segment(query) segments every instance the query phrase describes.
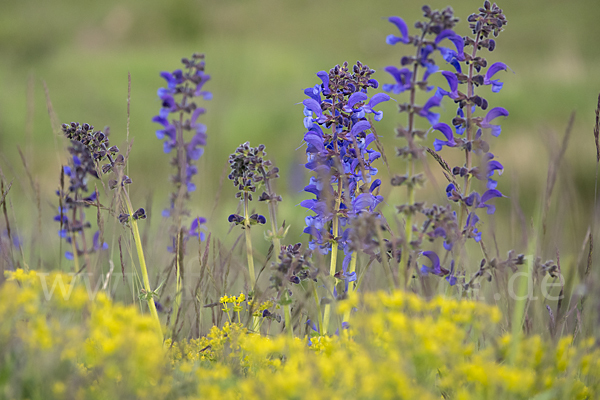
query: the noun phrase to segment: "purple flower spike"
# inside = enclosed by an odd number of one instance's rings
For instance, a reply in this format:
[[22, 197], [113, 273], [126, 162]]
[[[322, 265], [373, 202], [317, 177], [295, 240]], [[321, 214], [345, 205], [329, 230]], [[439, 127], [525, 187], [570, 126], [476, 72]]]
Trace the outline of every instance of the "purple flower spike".
[[402, 18], [395, 16], [388, 18], [388, 21], [394, 24], [400, 30], [401, 38], [394, 35], [388, 35], [385, 42], [391, 45], [394, 45], [399, 42], [406, 44], [410, 42], [410, 39], [408, 35], [408, 28], [406, 24]]
[[464, 54], [464, 41], [462, 37], [450, 29], [446, 29], [439, 34], [436, 38], [435, 43], [437, 46], [443, 39], [449, 39], [453, 43], [456, 48], [457, 53], [456, 57], [459, 61], [463, 61], [465, 59]]
[[485, 76], [484, 85], [492, 85], [492, 92], [496, 93], [500, 91], [503, 87], [503, 83], [498, 80], [490, 80], [497, 72], [501, 71], [505, 71], [509, 68], [507, 65], [501, 62], [496, 62], [489, 68]]
[[495, 107], [488, 112], [486, 116], [482, 121], [479, 126], [482, 128], [490, 128], [493, 136], [497, 137], [501, 134], [501, 129], [500, 125], [496, 125], [490, 124], [491, 121], [501, 116], [505, 117], [509, 115], [508, 111], [501, 107]]
[[444, 123], [440, 123], [433, 125], [433, 129], [441, 132], [449, 140], [445, 141], [437, 139], [434, 140], [434, 147], [436, 151], [440, 151], [443, 146], [456, 147], [457, 143], [455, 142], [453, 133], [452, 128], [448, 125]]
[[[180, 69], [170, 72], [163, 72], [159, 75], [166, 80], [167, 86], [158, 90], [158, 95], [162, 103], [159, 114], [151, 120], [163, 126], [156, 131], [157, 138], [163, 141], [163, 151], [168, 154], [179, 148], [171, 161], [171, 165], [175, 166], [177, 170], [173, 177], [177, 187], [186, 188], [183, 194], [178, 190], [172, 194], [169, 207], [162, 211], [162, 216], [166, 218], [175, 215], [175, 200], [182, 194], [183, 200], [189, 200], [190, 194], [198, 189], [196, 185], [192, 180], [198, 171], [195, 161], [202, 157], [207, 140], [207, 127], [200, 122], [200, 117], [207, 111], [196, 104], [198, 99], [208, 100], [212, 99], [212, 94], [204, 90], [204, 86], [211, 78], [205, 71], [204, 55], [195, 53], [191, 58], [181, 59], [185, 67], [185, 72]], [[196, 221], [196, 229], [186, 230], [184, 241], [195, 235], [199, 235]], [[173, 252], [176, 246], [169, 246], [168, 250]], [[176, 238], [172, 236], [172, 241], [176, 244]], [[182, 209], [184, 215], [188, 212]]]

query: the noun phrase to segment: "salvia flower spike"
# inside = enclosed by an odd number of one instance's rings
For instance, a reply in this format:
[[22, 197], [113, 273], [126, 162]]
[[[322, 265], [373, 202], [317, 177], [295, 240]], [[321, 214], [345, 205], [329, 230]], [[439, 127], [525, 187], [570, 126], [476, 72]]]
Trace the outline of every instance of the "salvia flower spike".
[[[485, 209], [487, 214], [493, 214], [495, 210], [494, 199], [504, 197], [497, 188], [498, 182], [493, 178], [495, 174], [501, 175], [505, 169], [490, 151], [490, 145], [486, 139], [487, 131], [493, 137], [498, 137], [501, 133], [499, 118], [508, 116], [508, 111], [501, 107], [490, 108], [488, 100], [479, 93], [479, 88], [490, 86], [492, 94], [499, 92], [503, 86], [498, 74], [509, 69], [504, 62], [489, 63], [480, 53], [484, 48], [491, 52], [496, 48], [496, 38], [507, 22], [502, 9], [486, 0], [478, 11], [467, 18], [473, 35], [462, 37], [462, 51], [445, 51], [444, 58], [452, 69], [440, 72], [447, 83], [447, 88], [438, 88], [435, 96], [451, 98], [458, 106], [457, 113], [451, 124], [441, 123], [434, 125], [433, 129], [443, 135], [443, 139], [435, 138], [434, 143], [434, 151], [442, 151], [444, 147], [455, 148], [465, 153], [465, 164], [451, 168], [452, 176], [463, 180], [462, 189], [455, 180], [446, 187], [447, 198], [452, 202], [458, 203], [459, 209], [458, 225], [463, 239], [472, 239], [480, 244], [485, 253], [481, 232], [478, 227], [480, 219], [476, 212], [480, 209]], [[432, 261], [433, 266], [421, 268], [422, 274], [449, 275], [440, 273], [435, 258], [431, 252], [422, 253]], [[482, 191], [471, 191], [473, 178], [486, 183]], [[480, 162], [479, 166], [474, 164], [474, 154]], [[458, 256], [452, 262], [460, 267]], [[478, 108], [484, 114], [476, 116]], [[448, 279], [451, 284], [457, 281]], [[460, 89], [466, 85], [466, 90]]]
[[[392, 46], [399, 43], [415, 47], [413, 56], [403, 56], [400, 61], [400, 68], [392, 65], [384, 69], [391, 75], [395, 82], [382, 85], [384, 91], [397, 95], [407, 93], [408, 101], [400, 104], [399, 111], [407, 114], [407, 124], [397, 128], [397, 135], [406, 141], [406, 145], [397, 150], [397, 154], [407, 159], [407, 174], [403, 176], [397, 175], [391, 181], [393, 186], [405, 185], [407, 189], [407, 205], [400, 209], [405, 219], [404, 241], [403, 250], [405, 254], [400, 265], [399, 275], [401, 280], [401, 287], [405, 285], [409, 266], [408, 262], [413, 250], [414, 215], [420, 208], [416, 207], [415, 194], [416, 187], [423, 183], [422, 175], [416, 173], [416, 160], [424, 158], [424, 149], [417, 143], [426, 135], [427, 129], [418, 128], [417, 117], [423, 118], [435, 129], [441, 130], [448, 139], [445, 143], [449, 146], [454, 145], [454, 141], [449, 138], [444, 126], [439, 123], [439, 114], [431, 109], [440, 107], [441, 97], [431, 92], [434, 87], [428, 84], [429, 77], [438, 71], [439, 67], [436, 63], [436, 56], [446, 58], [451, 53], [458, 59], [464, 59], [464, 46], [462, 38], [452, 30], [458, 21], [450, 7], [440, 11], [434, 10], [425, 5], [422, 9], [424, 19], [415, 23], [416, 34], [410, 36], [408, 27], [402, 18], [395, 16], [388, 19], [400, 32], [400, 36], [389, 35], [385, 41]], [[426, 101], [417, 105], [417, 95], [420, 91], [426, 95]], [[436, 142], [436, 149], [441, 144]]]
[[[197, 189], [193, 179], [198, 172], [196, 162], [203, 154], [207, 139], [207, 127], [198, 119], [207, 111], [198, 105], [199, 99], [208, 100], [212, 99], [212, 94], [204, 90], [204, 86], [210, 79], [210, 75], [205, 73], [205, 66], [204, 55], [196, 53], [190, 58], [182, 58], [183, 68], [171, 72], [165, 71], [160, 74], [166, 81], [167, 87], [158, 89], [158, 95], [162, 106], [159, 114], [151, 120], [162, 127], [156, 131], [157, 138], [163, 141], [163, 152], [168, 153], [175, 152], [171, 162], [177, 171], [170, 178], [175, 187], [170, 196], [169, 207], [163, 210], [162, 217], [173, 217], [173, 224], [171, 235], [174, 239], [180, 230], [182, 216], [190, 214], [184, 205], [190, 198], [190, 193]], [[183, 240], [182, 247], [191, 236], [185, 234]], [[170, 251], [177, 252], [174, 248], [169, 246]]]
[[[316, 197], [301, 202], [302, 206], [315, 213], [305, 218], [306, 227], [303, 231], [311, 236], [309, 247], [324, 254], [331, 253], [328, 290], [334, 296], [338, 293], [334, 283], [337, 270], [337, 249], [343, 249], [351, 261], [349, 273], [353, 272], [357, 255], [352, 255], [347, 245], [350, 218], [364, 212], [372, 212], [384, 198], [377, 193], [381, 180], [372, 178], [379, 172], [373, 163], [382, 155], [369, 147], [375, 139], [368, 116], [379, 122], [384, 114], [376, 109], [377, 105], [391, 98], [383, 92], [369, 97], [368, 90], [377, 88], [380, 84], [371, 77], [375, 71], [359, 61], [351, 68], [348, 63], [337, 65], [328, 72], [320, 71], [317, 75], [321, 82], [303, 92], [309, 97], [304, 100], [304, 126], [308, 130], [305, 134], [307, 161], [305, 167], [314, 173], [304, 190]], [[322, 334], [327, 334], [331, 305], [326, 304], [324, 311]]]

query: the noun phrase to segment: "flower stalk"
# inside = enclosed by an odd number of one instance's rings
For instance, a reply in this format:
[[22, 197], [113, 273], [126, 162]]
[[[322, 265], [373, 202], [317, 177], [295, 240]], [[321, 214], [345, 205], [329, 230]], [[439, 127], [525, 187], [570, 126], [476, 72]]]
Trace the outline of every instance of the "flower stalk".
[[[145, 291], [147, 295], [147, 301], [151, 316], [155, 321], [157, 334], [163, 343], [164, 338], [160, 321], [154, 300], [154, 293], [151, 288], [149, 277], [143, 250], [142, 241], [139, 232], [137, 220], [132, 218], [130, 221], [131, 231], [132, 231], [137, 253]], [[130, 215], [134, 215], [133, 208], [128, 194], [126, 190], [123, 190], [125, 200], [128, 212]]]

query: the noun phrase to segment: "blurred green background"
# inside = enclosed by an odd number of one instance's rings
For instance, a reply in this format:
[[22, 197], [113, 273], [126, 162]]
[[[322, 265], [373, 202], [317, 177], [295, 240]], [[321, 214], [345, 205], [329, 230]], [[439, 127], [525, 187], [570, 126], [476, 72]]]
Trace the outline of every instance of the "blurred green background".
[[[127, 75], [131, 73], [131, 133], [134, 143], [129, 165], [134, 200], [144, 205], [149, 195], [155, 202], [150, 212], [157, 216], [168, 203], [170, 163], [154, 133], [158, 126], [150, 121], [161, 107], [155, 91], [164, 84], [158, 73], [180, 67], [180, 59], [198, 51], [206, 54], [206, 70], [213, 78], [205, 87], [214, 94], [213, 100], [204, 104], [208, 111], [202, 120], [208, 127], [208, 145], [199, 165], [198, 190], [192, 197], [193, 213], [209, 217], [208, 230], [226, 233], [226, 216], [235, 211], [234, 190], [226, 179], [220, 186], [228, 156], [240, 142], [263, 143], [281, 172], [278, 189], [284, 196], [280, 217], [292, 224], [288, 242], [305, 241], [300, 235], [306, 210], [296, 205], [307, 196], [300, 191], [309, 178], [301, 165], [304, 161], [302, 111], [303, 89], [319, 82], [315, 73], [348, 60], [351, 64], [358, 60], [379, 71], [375, 76], [381, 84], [392, 81], [382, 70], [387, 65], [398, 64], [401, 56], [413, 53], [413, 47], [385, 45], [385, 36], [398, 32], [386, 17], [398, 14], [410, 25], [421, 16], [421, 1], [336, 1], [294, 0], [219, 1], [159, 0], [83, 2], [72, 0], [2, 1], [0, 20], [0, 166], [7, 180], [14, 180], [11, 199], [17, 224], [24, 233], [33, 228], [37, 218], [36, 203], [16, 147], [21, 147], [40, 186], [43, 231], [58, 230], [52, 218], [58, 202], [55, 196], [61, 162], [66, 162], [64, 139], [52, 132], [43, 86], [44, 81], [60, 122], [89, 122], [97, 128], [111, 126], [111, 142], [125, 148], [127, 113]], [[502, 124], [503, 134], [491, 142], [492, 151], [506, 168], [499, 187], [511, 199], [497, 202], [499, 210], [495, 221], [507, 229], [500, 250], [516, 247], [524, 251], [518, 213], [510, 204], [519, 203], [524, 211], [522, 220], [528, 224], [544, 191], [549, 155], [556, 152], [571, 113], [577, 112], [573, 134], [561, 171], [552, 210], [556, 225], [549, 240], [566, 247], [579, 248], [590, 219], [594, 185], [595, 153], [593, 137], [594, 111], [600, 86], [600, 45], [600, 3], [596, 0], [507, 0], [500, 2], [509, 22], [488, 62], [503, 61], [513, 70], [499, 76], [505, 84], [501, 93], [487, 96], [491, 106], [504, 106], [511, 114]], [[385, 117], [376, 127], [392, 164], [392, 172], [404, 173], [405, 165], [394, 157], [395, 146], [404, 144], [394, 137], [394, 127], [406, 123], [406, 116], [397, 114], [395, 102], [382, 105]], [[462, 22], [456, 32], [467, 34], [466, 17], [483, 3], [479, 1], [429, 1], [433, 9], [451, 5]], [[443, 200], [443, 177], [434, 163], [429, 163], [439, 186], [431, 185], [417, 196], [430, 202]], [[389, 205], [402, 203], [405, 191], [401, 189], [386, 198]], [[443, 119], [455, 114], [455, 105], [445, 102]], [[380, 167], [381, 179], [389, 183], [385, 167]], [[452, 149], [441, 154], [453, 160]], [[398, 95], [397, 101], [406, 102], [406, 96]], [[432, 82], [442, 85], [438, 75]], [[432, 134], [425, 144], [433, 142]]]

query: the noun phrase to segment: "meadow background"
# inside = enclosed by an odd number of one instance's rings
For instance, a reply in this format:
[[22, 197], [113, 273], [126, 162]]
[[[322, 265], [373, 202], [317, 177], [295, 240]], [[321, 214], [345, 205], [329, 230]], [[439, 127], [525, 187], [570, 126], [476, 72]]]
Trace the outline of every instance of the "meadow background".
[[[360, 61], [379, 71], [374, 76], [381, 84], [392, 81], [382, 68], [397, 64], [410, 48], [385, 44], [385, 37], [397, 30], [386, 18], [397, 14], [410, 24], [421, 16], [421, 1], [264, 1], [127, 1], [80, 2], [75, 0], [27, 1], [3, 1], [0, 24], [0, 166], [7, 181], [15, 180], [10, 195], [14, 221], [25, 247], [31, 246], [36, 229], [42, 233], [35, 241], [43, 256], [31, 256], [32, 266], [41, 263], [44, 269], [55, 268], [59, 255], [57, 225], [53, 220], [58, 202], [55, 194], [61, 164], [67, 163], [66, 140], [51, 127], [44, 91], [44, 81], [59, 122], [89, 122], [99, 129], [107, 125], [111, 127], [111, 142], [125, 149], [127, 114], [127, 76], [131, 73], [131, 111], [130, 136], [135, 140], [129, 164], [132, 197], [138, 206], [149, 205], [147, 227], [156, 234], [160, 225], [160, 211], [168, 205], [170, 157], [162, 152], [162, 144], [154, 135], [158, 125], [150, 122], [161, 106], [155, 91], [165, 84], [159, 73], [180, 68], [180, 59], [198, 51], [206, 54], [206, 71], [213, 77], [205, 88], [214, 94], [201, 121], [208, 126], [208, 144], [199, 164], [198, 190], [192, 194], [192, 213], [208, 218], [207, 230], [228, 242], [226, 217], [237, 209], [234, 189], [224, 175], [228, 156], [241, 142], [265, 143], [269, 155], [281, 171], [276, 190], [284, 196], [279, 216], [292, 226], [286, 242], [307, 241], [301, 234], [307, 212], [297, 204], [308, 196], [301, 191], [308, 180], [304, 162], [302, 111], [303, 89], [319, 82], [315, 73], [346, 61]], [[595, 155], [592, 132], [600, 80], [600, 46], [599, 3], [594, 0], [535, 0], [527, 1], [507, 0], [500, 2], [509, 22], [488, 61], [504, 61], [514, 72], [503, 73], [504, 90], [487, 98], [493, 106], [503, 106], [511, 114], [502, 124], [502, 135], [492, 143], [492, 151], [505, 167], [505, 173], [499, 180], [499, 189], [511, 198], [497, 201], [498, 209], [495, 219], [500, 252], [503, 256], [509, 248], [526, 251], [524, 227], [530, 224], [545, 190], [548, 162], [557, 151], [572, 111], [577, 112], [570, 144], [560, 169], [550, 214], [552, 221], [544, 250], [546, 258], [554, 258], [556, 250], [572, 254], [579, 251], [591, 220], [594, 185]], [[382, 103], [385, 116], [376, 126], [395, 173], [404, 173], [404, 163], [394, 158], [395, 145], [403, 145], [394, 136], [394, 128], [407, 118], [396, 113], [396, 102]], [[445, 184], [437, 165], [429, 163], [438, 181], [416, 195], [429, 203], [443, 201]], [[462, 21], [482, 4], [478, 1], [458, 0], [450, 4]], [[19, 146], [39, 187], [41, 215], [18, 150]], [[388, 205], [402, 204], [406, 189], [397, 189], [385, 198]], [[446, 102], [441, 121], [447, 121], [456, 110]], [[169, 238], [151, 234], [159, 249], [166, 247]], [[429, 1], [431, 8], [447, 7], [447, 1]], [[265, 253], [268, 243], [258, 239], [255, 245]], [[382, 181], [389, 183], [384, 166], [380, 167]], [[433, 84], [444, 85], [439, 76], [432, 79]], [[466, 34], [464, 22], [456, 33]], [[516, 203], [524, 210], [520, 216]], [[433, 142], [432, 134], [424, 144]]]
[[[388, 286], [379, 264], [370, 269], [359, 296], [337, 303], [340, 316], [354, 307], [360, 308], [340, 335], [320, 336], [306, 323], [318, 313], [301, 284], [294, 291], [294, 338], [280, 333], [283, 325], [263, 317], [262, 335], [252, 335], [237, 321], [256, 322], [245, 310], [231, 321], [223, 299], [248, 289], [245, 254], [239, 229], [232, 229], [226, 218], [240, 206], [228, 179], [228, 156], [240, 143], [263, 144], [280, 172], [275, 191], [284, 197], [277, 217], [291, 227], [283, 244], [309, 241], [302, 231], [307, 210], [298, 204], [310, 196], [301, 190], [309, 181], [303, 146], [303, 90], [320, 82], [315, 73], [346, 61], [353, 65], [357, 59], [378, 71], [373, 77], [383, 84], [392, 80], [382, 69], [395, 64], [413, 48], [386, 45], [385, 37], [398, 31], [386, 18], [397, 14], [410, 25], [421, 16], [421, 2], [277, 0], [219, 1], [160, 0], [84, 2], [72, 0], [0, 1], [0, 178], [13, 184], [7, 202], [12, 233], [20, 238], [19, 251], [10, 251], [18, 266], [30, 267], [6, 273], [0, 295], [0, 397], [37, 399], [172, 398], [414, 398], [497, 399], [594, 398], [600, 391], [600, 362], [598, 313], [600, 276], [587, 231], [595, 228], [594, 195], [596, 160], [593, 131], [600, 87], [599, 4], [596, 0], [507, 0], [500, 3], [509, 21], [487, 63], [502, 61], [512, 69], [495, 76], [506, 84], [499, 94], [480, 89], [492, 107], [504, 107], [510, 112], [499, 138], [491, 138], [491, 150], [506, 169], [497, 188], [509, 198], [496, 200], [497, 213], [482, 218], [483, 236], [491, 256], [504, 260], [509, 249], [526, 254], [529, 266], [534, 248], [543, 261], [560, 256], [565, 282], [565, 303], [546, 298], [527, 304], [527, 317], [521, 321], [527, 300], [508, 299], [503, 283], [514, 273], [504, 264], [493, 270], [495, 281], [463, 290], [436, 277], [421, 279], [407, 291], [372, 292]], [[73, 263], [64, 259], [56, 220], [60, 170], [68, 162], [67, 142], [58, 124], [73, 121], [111, 128], [110, 143], [127, 151], [128, 73], [131, 77], [129, 140], [134, 139], [127, 172], [133, 181], [128, 190], [135, 208], [145, 207], [149, 218], [140, 222], [152, 289], [169, 276], [158, 300], [166, 308], [180, 305], [171, 271], [169, 222], [161, 217], [172, 190], [170, 157], [154, 134], [159, 126], [151, 121], [161, 107], [156, 91], [166, 85], [159, 72], [181, 68], [180, 60], [197, 52], [206, 53], [206, 72], [213, 77], [203, 88], [214, 94], [201, 121], [207, 125], [208, 140], [188, 206], [192, 216], [205, 216], [212, 242], [199, 279], [197, 244], [188, 249], [184, 286], [183, 315], [165, 310], [159, 315], [166, 341], [162, 343], [140, 297], [130, 232], [105, 214], [104, 234], [110, 248], [85, 266], [93, 281], [102, 283], [111, 262], [114, 286], [90, 299], [90, 286], [77, 284], [69, 300], [59, 295], [47, 296], [46, 277], [70, 283], [71, 277], [53, 271], [73, 272]], [[378, 105], [385, 115], [375, 126], [390, 163], [391, 174], [404, 174], [406, 165], [393, 154], [404, 143], [395, 138], [395, 128], [407, 120], [393, 101]], [[385, 202], [379, 207], [396, 233], [403, 228], [393, 206], [406, 203], [406, 188], [390, 188], [388, 168], [378, 164]], [[415, 200], [446, 204], [445, 182], [438, 165], [429, 159], [430, 180]], [[482, 0], [430, 1], [432, 9], [452, 6], [461, 21], [455, 32], [466, 35], [466, 17], [476, 11]], [[547, 188], [549, 166], [557, 177], [549, 207], [546, 232], [540, 232], [540, 212]], [[262, 239], [263, 226], [253, 228], [255, 264], [267, 267], [268, 241]], [[479, 268], [480, 249], [470, 242], [461, 266], [470, 277]], [[563, 135], [572, 112], [576, 114], [567, 150], [561, 159]], [[457, 108], [444, 100], [441, 121], [449, 123]], [[125, 273], [122, 282], [117, 239], [123, 237]], [[446, 149], [440, 152], [453, 167], [464, 161]], [[267, 288], [270, 272], [267, 268], [256, 287]], [[450, 295], [425, 301], [437, 284], [439, 292]], [[446, 87], [446, 81], [437, 73], [429, 83]], [[95, 209], [88, 209], [87, 219], [96, 231]], [[447, 297], [456, 294], [485, 301], [459, 301]], [[100, 201], [108, 204], [112, 195], [101, 190]], [[254, 202], [257, 212], [267, 215], [266, 205]], [[4, 235], [5, 219], [0, 212], [0, 235]], [[430, 147], [437, 132], [422, 143]], [[407, 95], [392, 96], [403, 104]], [[228, 303], [240, 309], [240, 299]], [[536, 270], [536, 286], [543, 273]]]

